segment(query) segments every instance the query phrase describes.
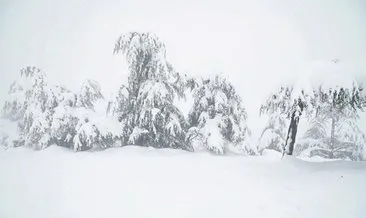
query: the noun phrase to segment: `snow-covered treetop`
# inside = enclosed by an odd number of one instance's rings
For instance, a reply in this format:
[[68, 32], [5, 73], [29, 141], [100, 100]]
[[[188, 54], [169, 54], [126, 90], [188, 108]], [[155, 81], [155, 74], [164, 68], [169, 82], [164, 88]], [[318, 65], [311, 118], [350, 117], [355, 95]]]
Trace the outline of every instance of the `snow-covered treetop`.
[[34, 98], [44, 98], [40, 95], [42, 95], [44, 89], [47, 85], [46, 81], [46, 77], [43, 71], [33, 66], [31, 67], [26, 67], [21, 69], [19, 77], [12, 83], [9, 89], [9, 94], [6, 99], [3, 108], [2, 114], [6, 117], [16, 120], [23, 116], [24, 110], [26, 106], [25, 102]]
[[214, 77], [206, 79], [202, 79], [197, 81], [197, 85], [191, 81], [190, 83], [197, 87], [194, 91], [193, 95], [195, 100], [193, 110], [201, 110], [208, 111], [209, 107], [213, 108], [219, 113], [227, 114], [228, 113], [232, 113], [232, 109], [233, 110], [239, 109], [242, 101], [240, 97], [236, 92], [232, 84], [224, 77], [220, 75], [216, 75]]
[[172, 104], [174, 97], [174, 91], [171, 86], [165, 82], [151, 80], [144, 82], [139, 91], [138, 97], [137, 99], [142, 102], [138, 102], [142, 108], [160, 108], [160, 107]]
[[173, 69], [171, 65], [166, 60], [166, 49], [164, 44], [156, 35], [149, 33], [145, 33], [129, 32], [131, 33], [124, 34], [120, 36], [115, 44], [114, 53], [121, 53], [125, 55], [128, 63], [130, 71], [129, 82], [130, 86], [133, 85], [133, 87], [128, 87], [131, 89], [136, 89], [135, 85], [140, 83], [150, 79], [156, 79], [158, 78], [166, 80], [170, 82], [174, 82], [177, 73]]
[[12, 83], [9, 90], [9, 94], [14, 93], [21, 91], [25, 92], [34, 88], [34, 86], [41, 85], [46, 85], [46, 76], [44, 72], [40, 69], [36, 67], [32, 66], [28, 66], [28, 67], [23, 68], [20, 70], [20, 74], [18, 78]]
[[265, 103], [261, 106], [260, 110], [260, 114], [280, 114], [289, 115], [289, 113], [292, 107], [293, 100], [293, 87], [291, 86], [281, 86], [279, 91], [272, 94], [266, 99]]
[[83, 106], [91, 108], [93, 108], [94, 103], [98, 100], [103, 98], [103, 96], [101, 92], [101, 88], [98, 82], [93, 80], [91, 80], [89, 79], [84, 82], [81, 88], [81, 90], [79, 94], [79, 97], [78, 102], [79, 106]]
[[49, 94], [49, 98], [50, 98], [49, 102], [53, 105], [50, 107], [55, 107], [61, 104], [64, 106], [71, 106], [69, 107], [75, 106], [76, 100], [76, 95], [69, 90], [65, 87], [63, 86], [58, 85], [50, 87]]
[[325, 88], [321, 86], [314, 88], [311, 103], [314, 110], [316, 116], [338, 117], [351, 118], [356, 118], [358, 115], [357, 110], [364, 111], [366, 99], [366, 95], [363, 93], [363, 87], [354, 83], [352, 87], [342, 87], [338, 86], [333, 88]]
[[126, 86], [122, 85], [118, 91], [118, 92], [109, 102], [107, 108], [107, 113], [120, 119], [124, 116], [124, 114], [128, 112], [128, 108], [129, 100], [128, 102], [129, 93], [128, 89]]
[[122, 53], [126, 54], [128, 61], [133, 61], [137, 55], [141, 55], [138, 53], [153, 54], [157, 54], [162, 55], [162, 59], [166, 57], [166, 49], [164, 44], [155, 34], [149, 33], [129, 32], [129, 33], [121, 35], [118, 39], [115, 45], [114, 52], [115, 53], [123, 52]]

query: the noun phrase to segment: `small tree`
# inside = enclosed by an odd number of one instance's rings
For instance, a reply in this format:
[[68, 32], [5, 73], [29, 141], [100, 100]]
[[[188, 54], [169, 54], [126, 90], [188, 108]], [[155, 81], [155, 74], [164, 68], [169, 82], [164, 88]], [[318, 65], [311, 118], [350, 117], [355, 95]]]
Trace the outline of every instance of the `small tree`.
[[194, 105], [189, 115], [189, 119], [188, 121], [191, 128], [188, 135], [188, 141], [194, 142], [195, 139], [199, 144], [203, 144], [206, 149], [218, 154], [222, 154], [227, 151], [229, 145], [233, 145], [237, 147], [244, 141], [248, 133], [248, 129], [246, 123], [247, 114], [242, 106], [242, 101], [231, 84], [224, 78], [220, 76], [216, 76], [211, 79], [203, 79], [196, 82], [193, 89]]
[[21, 138], [21, 143], [34, 148], [35, 149], [42, 149], [46, 147], [50, 144], [50, 136], [49, 132], [52, 119], [52, 112], [49, 103], [48, 94], [48, 90], [45, 73], [39, 69], [35, 67], [28, 67], [21, 70], [21, 77], [23, 76], [30, 77], [30, 86], [28, 86], [25, 95], [24, 108], [26, 108], [24, 112], [23, 116], [20, 120]]
[[[270, 122], [263, 132], [260, 141], [263, 140], [270, 130], [272, 133], [270, 137], [271, 141], [269, 145], [271, 147], [275, 147], [275, 151], [280, 148], [274, 144], [278, 142], [282, 144], [282, 149], [284, 153], [287, 148], [288, 150], [287, 154], [292, 155], [293, 153], [299, 122], [302, 114], [309, 104], [309, 96], [303, 89], [298, 93], [294, 93], [294, 89], [292, 87], [288, 87], [282, 86], [278, 92], [271, 95], [261, 106], [260, 110], [260, 114], [270, 114]], [[288, 128], [286, 137], [284, 139], [284, 130], [283, 130], [285, 119], [290, 119], [289, 127]], [[282, 129], [275, 129], [279, 127]], [[265, 140], [268, 141], [268, 138]]]

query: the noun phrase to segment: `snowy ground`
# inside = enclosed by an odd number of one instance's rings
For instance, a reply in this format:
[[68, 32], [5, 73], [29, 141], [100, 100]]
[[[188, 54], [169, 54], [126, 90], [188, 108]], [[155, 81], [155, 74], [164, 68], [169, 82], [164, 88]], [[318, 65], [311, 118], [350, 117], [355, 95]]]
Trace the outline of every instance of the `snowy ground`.
[[366, 217], [366, 162], [307, 162], [293, 158], [288, 158], [281, 161], [278, 154], [269, 153], [263, 157], [215, 156], [204, 153], [191, 153], [174, 150], [157, 150], [130, 146], [125, 148], [111, 149], [100, 152], [81, 152], [77, 153], [58, 147], [53, 147], [37, 152], [24, 148], [0, 150], [0, 218], [46, 218], [88, 218], [99, 217], [103, 218], [118, 217], [130, 218], [139, 217], [159, 218], [188, 217], [192, 218], [237, 217], [287, 217], [291, 218]]

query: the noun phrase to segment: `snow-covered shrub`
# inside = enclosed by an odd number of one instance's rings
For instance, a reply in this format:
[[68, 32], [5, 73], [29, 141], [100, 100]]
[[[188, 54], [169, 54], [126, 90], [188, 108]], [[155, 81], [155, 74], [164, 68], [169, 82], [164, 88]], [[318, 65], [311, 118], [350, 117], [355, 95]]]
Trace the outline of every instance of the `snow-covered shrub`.
[[[43, 149], [52, 144], [75, 149], [97, 147], [103, 148], [111, 146], [115, 146], [116, 142], [120, 140], [120, 132], [121, 127], [119, 123], [116, 125], [105, 117], [105, 113], [99, 114], [95, 111], [95, 107], [99, 100], [103, 99], [100, 90], [99, 84], [94, 81], [88, 80], [81, 88], [80, 93], [75, 94], [61, 86], [51, 86], [47, 84], [46, 76], [42, 71], [35, 67], [27, 67], [21, 70], [20, 78], [11, 85], [8, 98], [3, 108], [3, 114], [4, 118], [17, 122], [19, 133], [16, 138], [11, 139], [13, 146], [28, 146], [38, 150]], [[1, 143], [9, 145], [10, 137], [2, 133]], [[91, 122], [85, 122], [85, 120], [91, 120]]]
[[271, 115], [268, 122], [261, 135], [258, 141], [258, 150], [261, 154], [264, 149], [270, 149], [282, 152], [285, 143], [286, 137], [287, 124], [286, 120], [283, 116], [279, 115], [277, 116]]
[[277, 151], [282, 152], [285, 144], [287, 133], [287, 120], [290, 115], [290, 110], [292, 106], [293, 98], [292, 99], [293, 88], [289, 87], [281, 86], [279, 92], [273, 93], [270, 97], [266, 99], [265, 103], [261, 105], [260, 114], [268, 114], [269, 120], [262, 132], [258, 142], [258, 149], [261, 154], [264, 149], [272, 149]]
[[[218, 154], [223, 154], [227, 152], [229, 144], [237, 146], [242, 145], [242, 142], [246, 139], [248, 131], [246, 123], [246, 118], [247, 116], [245, 110], [242, 106], [242, 101], [235, 91], [234, 87], [229, 83], [227, 79], [220, 76], [216, 76], [211, 79], [204, 79], [197, 81], [197, 85], [193, 90], [194, 104], [189, 115], [189, 124], [191, 128], [187, 139], [194, 145], [202, 144], [208, 150]], [[195, 150], [201, 150], [197, 146], [193, 146]]]
[[79, 121], [79, 118], [73, 114], [74, 108], [66, 106], [58, 106], [55, 110], [51, 126], [51, 131], [52, 143], [61, 146], [69, 148], [73, 148], [73, 140], [72, 140], [76, 134], [76, 126]]
[[122, 128], [119, 122], [84, 108], [78, 108], [74, 113], [77, 118], [78, 116], [78, 121], [75, 127], [75, 134], [72, 140], [73, 146], [72, 146], [75, 151], [86, 150], [92, 148], [97, 148], [102, 149], [110, 147], [121, 146], [120, 142], [122, 134]]

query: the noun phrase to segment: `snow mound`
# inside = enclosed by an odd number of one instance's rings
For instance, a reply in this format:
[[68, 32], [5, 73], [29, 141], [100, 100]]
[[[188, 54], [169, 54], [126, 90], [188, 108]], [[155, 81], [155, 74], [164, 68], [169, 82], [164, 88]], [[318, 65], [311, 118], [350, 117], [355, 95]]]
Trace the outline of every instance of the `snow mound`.
[[13, 141], [17, 139], [17, 135], [20, 133], [18, 133], [17, 122], [13, 122], [7, 119], [1, 119], [0, 117], [0, 147], [4, 147], [2, 146], [9, 147], [9, 146], [12, 147], [13, 145]]

